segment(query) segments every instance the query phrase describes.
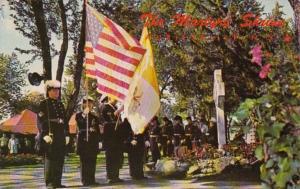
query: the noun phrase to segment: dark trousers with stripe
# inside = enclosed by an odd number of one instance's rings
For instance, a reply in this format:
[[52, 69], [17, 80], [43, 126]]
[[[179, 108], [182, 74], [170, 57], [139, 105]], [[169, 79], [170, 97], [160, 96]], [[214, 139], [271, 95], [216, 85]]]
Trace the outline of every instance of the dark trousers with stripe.
[[46, 186], [57, 186], [61, 185], [61, 181], [62, 177], [64, 160], [64, 156], [61, 156], [61, 155], [54, 158], [55, 157], [50, 157], [46, 155], [45, 154], [44, 165], [44, 174]]
[[122, 148], [121, 147], [117, 148], [117, 147], [110, 148], [108, 147], [105, 152], [106, 160], [106, 165], [107, 179], [114, 180], [119, 178], [119, 171], [122, 166], [123, 154]]
[[93, 154], [89, 155], [90, 154], [83, 154], [85, 155], [80, 155], [80, 170], [81, 180], [82, 184], [91, 184], [95, 183], [95, 178], [96, 164], [97, 154]]
[[144, 159], [145, 147], [143, 146], [134, 146], [133, 148], [132, 146], [128, 153], [128, 157], [129, 167], [130, 176], [135, 179], [143, 178], [144, 177], [144, 173], [143, 169]]

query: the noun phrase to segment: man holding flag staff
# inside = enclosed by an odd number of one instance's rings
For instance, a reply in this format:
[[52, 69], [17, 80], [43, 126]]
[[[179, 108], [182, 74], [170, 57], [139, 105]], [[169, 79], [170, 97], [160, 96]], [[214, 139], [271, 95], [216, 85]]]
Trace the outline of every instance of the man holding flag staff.
[[104, 105], [101, 115], [101, 117], [103, 120], [104, 129], [103, 136], [103, 143], [105, 150], [106, 163], [106, 167], [108, 183], [110, 184], [119, 182], [123, 182], [122, 181], [119, 177], [119, 169], [121, 168], [122, 164], [123, 151], [122, 147], [123, 143], [123, 139], [120, 127], [121, 122], [119, 114], [116, 105], [116, 100], [110, 97], [109, 98], [109, 102]]
[[93, 105], [94, 101], [92, 97], [85, 97], [82, 102], [82, 107], [83, 111], [76, 114], [77, 130], [78, 130], [77, 137], [77, 153], [80, 157], [80, 165], [81, 181], [84, 186], [96, 185], [95, 178], [96, 162], [98, 151], [100, 138], [99, 119], [91, 112]]

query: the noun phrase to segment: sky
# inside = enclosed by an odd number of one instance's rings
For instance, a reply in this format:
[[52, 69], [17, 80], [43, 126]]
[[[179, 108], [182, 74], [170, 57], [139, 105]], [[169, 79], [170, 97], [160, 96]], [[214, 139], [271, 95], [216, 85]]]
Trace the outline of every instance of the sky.
[[[12, 18], [8, 15], [12, 13], [9, 9], [7, 0], [0, 0], [0, 7], [2, 6], [4, 10], [0, 14], [0, 53], [11, 54], [17, 51], [13, 50], [17, 47], [24, 49], [31, 49], [27, 39], [22, 36], [16, 29], [15, 31], [15, 26]], [[293, 12], [287, 0], [278, 0], [279, 4], [283, 6], [283, 12], [286, 14], [286, 18], [290, 18], [293, 17]], [[263, 5], [266, 13], [271, 12], [275, 5], [276, 0], [259, 0]], [[30, 64], [29, 68], [29, 72], [35, 72], [42, 73], [42, 65], [41, 61], [37, 61]], [[23, 90], [24, 93], [27, 93], [35, 91], [43, 92], [44, 88], [43, 85], [37, 87], [30, 85], [27, 79], [27, 86]], [[53, 65], [52, 68], [53, 78], [55, 78], [56, 71], [57, 65], [57, 57], [52, 60]], [[30, 59], [30, 56], [22, 55], [17, 53], [19, 59], [21, 63], [26, 61]], [[60, 41], [55, 41], [56, 46], [59, 47], [60, 45]]]

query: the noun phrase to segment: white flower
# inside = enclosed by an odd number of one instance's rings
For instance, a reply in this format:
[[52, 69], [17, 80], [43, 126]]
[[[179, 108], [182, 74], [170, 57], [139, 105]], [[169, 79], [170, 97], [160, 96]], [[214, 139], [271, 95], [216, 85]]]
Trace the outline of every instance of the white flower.
[[265, 107], [270, 108], [273, 106], [269, 103], [267, 103], [266, 102]]
[[276, 121], [276, 117], [274, 116], [272, 116], [270, 117], [271, 121]]

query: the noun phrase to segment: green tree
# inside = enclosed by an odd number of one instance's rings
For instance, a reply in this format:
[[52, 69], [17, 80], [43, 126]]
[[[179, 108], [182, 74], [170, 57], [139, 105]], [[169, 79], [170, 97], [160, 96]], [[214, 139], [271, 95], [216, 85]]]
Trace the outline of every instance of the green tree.
[[7, 55], [0, 53], [0, 84], [1, 82], [0, 89], [0, 107], [2, 111], [0, 115], [0, 120], [4, 118], [5, 117], [18, 113], [19, 101], [20, 98], [22, 97], [21, 88], [25, 86], [25, 75], [27, 72], [26, 65], [19, 62], [16, 55], [15, 54], [9, 55]]
[[[226, 111], [230, 112], [236, 109], [240, 102], [247, 98], [254, 98], [259, 96], [257, 88], [264, 83], [258, 76], [259, 68], [251, 63], [250, 49], [257, 44], [267, 44], [271, 52], [274, 45], [280, 45], [275, 43], [270, 43], [270, 37], [282, 41], [281, 34], [273, 33], [270, 27], [259, 27], [257, 26], [241, 27], [241, 24], [245, 22], [244, 16], [250, 12], [256, 16], [262, 16], [263, 9], [260, 3], [254, 0], [250, 0], [242, 1], [234, 0], [227, 4], [219, 3], [210, 0], [205, 2], [199, 0], [187, 1], [167, 0], [165, 1], [144, 1], [142, 8], [143, 13], [152, 13], [164, 21], [161, 27], [151, 27], [152, 38], [152, 42], [155, 48], [155, 57], [158, 69], [160, 84], [167, 83], [171, 92], [178, 92], [188, 98], [196, 98], [203, 111], [208, 111], [212, 107], [213, 71], [216, 69], [222, 69], [226, 90], [226, 98], [225, 103]], [[179, 14], [189, 15], [190, 18], [201, 19], [222, 19], [228, 21], [228, 27], [208, 25], [195, 27], [190, 24], [188, 26], [181, 22], [174, 25], [175, 20], [174, 15]], [[249, 19], [253, 21], [254, 17]]]

